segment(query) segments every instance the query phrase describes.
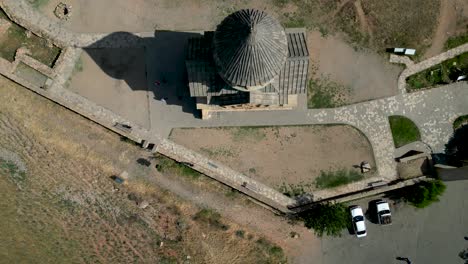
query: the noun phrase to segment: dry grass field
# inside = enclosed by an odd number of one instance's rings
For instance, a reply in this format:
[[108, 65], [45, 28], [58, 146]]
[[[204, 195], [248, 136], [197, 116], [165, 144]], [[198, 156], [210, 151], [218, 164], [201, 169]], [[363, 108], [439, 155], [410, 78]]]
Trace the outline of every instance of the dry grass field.
[[[140, 164], [135, 160], [144, 152], [138, 147], [123, 141], [116, 135], [89, 121], [46, 100], [1, 77], [0, 82], [0, 163], [0, 232], [3, 238], [0, 242], [0, 257], [4, 263], [30, 263], [40, 261], [46, 263], [180, 263], [186, 261], [193, 263], [277, 263], [285, 260], [282, 250], [254, 231], [223, 218], [213, 210], [202, 209], [152, 184], [148, 180], [154, 169]], [[124, 170], [129, 171], [129, 179], [122, 185], [109, 178], [119, 174]], [[144, 201], [149, 202], [149, 206], [142, 210], [136, 205]]]

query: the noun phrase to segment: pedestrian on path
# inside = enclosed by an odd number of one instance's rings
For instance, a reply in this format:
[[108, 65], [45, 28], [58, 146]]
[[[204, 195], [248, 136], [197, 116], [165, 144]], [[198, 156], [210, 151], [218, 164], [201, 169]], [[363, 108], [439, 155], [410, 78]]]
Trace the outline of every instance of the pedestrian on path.
[[404, 257], [398, 257], [395, 259], [404, 261], [408, 264], [409, 264], [413, 263], [408, 259], [410, 258]]

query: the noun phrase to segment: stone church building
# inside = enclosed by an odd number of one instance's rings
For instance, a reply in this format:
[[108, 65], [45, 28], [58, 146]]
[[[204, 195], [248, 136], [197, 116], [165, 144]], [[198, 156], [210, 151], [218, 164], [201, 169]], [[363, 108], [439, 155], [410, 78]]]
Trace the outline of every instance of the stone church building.
[[297, 106], [298, 94], [307, 94], [307, 80], [309, 61], [305, 29], [301, 28], [284, 29], [278, 21], [263, 11], [249, 9], [238, 11], [228, 16], [217, 26], [216, 31], [206, 31], [202, 36], [189, 39], [186, 59], [190, 96], [195, 97], [198, 109], [202, 110], [202, 118], [209, 118], [213, 112], [224, 111], [270, 110], [291, 109]]

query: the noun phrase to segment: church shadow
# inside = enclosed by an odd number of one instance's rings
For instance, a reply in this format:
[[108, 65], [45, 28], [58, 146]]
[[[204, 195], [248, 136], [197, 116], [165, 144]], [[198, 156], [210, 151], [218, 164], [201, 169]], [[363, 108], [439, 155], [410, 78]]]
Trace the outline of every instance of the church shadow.
[[[155, 31], [154, 33], [141, 37], [128, 32], [115, 32], [110, 34], [83, 49], [99, 67], [102, 71], [110, 77], [117, 80], [123, 80], [131, 90], [136, 91], [140, 90], [149, 92], [150, 98], [150, 105], [155, 104], [159, 109], [163, 109], [164, 105], [177, 105], [181, 106], [183, 112], [192, 113], [194, 116], [199, 117], [194, 98], [190, 97], [187, 79], [187, 73], [185, 64], [186, 46], [189, 38], [200, 36], [198, 33], [169, 31]], [[131, 102], [134, 103], [146, 103], [144, 102]]]

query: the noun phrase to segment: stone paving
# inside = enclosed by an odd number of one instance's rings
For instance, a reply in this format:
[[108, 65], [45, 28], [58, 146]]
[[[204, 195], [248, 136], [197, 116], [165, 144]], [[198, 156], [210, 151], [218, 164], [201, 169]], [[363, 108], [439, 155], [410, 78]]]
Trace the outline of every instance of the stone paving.
[[[408, 67], [399, 78], [400, 95], [356, 104], [333, 109], [300, 109], [289, 111], [266, 112], [262, 111], [250, 112], [225, 112], [210, 120], [175, 120], [170, 127], [205, 126], [244, 126], [277, 125], [332, 124], [348, 124], [354, 126], [367, 136], [373, 148], [378, 176], [330, 191], [324, 190], [313, 193], [313, 201], [329, 198], [338, 193], [353, 192], [368, 188], [370, 182], [379, 180], [390, 182], [398, 178], [395, 160], [395, 150], [387, 116], [394, 115], [403, 115], [413, 120], [420, 130], [422, 143], [429, 145], [435, 152], [442, 152], [445, 144], [452, 133], [452, 123], [459, 115], [468, 114], [468, 85], [465, 81], [439, 88], [410, 93], [406, 93], [406, 77], [425, 69], [468, 50], [468, 44], [459, 47], [417, 64], [406, 58], [391, 56], [392, 62], [403, 63]], [[54, 67], [55, 77], [50, 88], [46, 90], [34, 86], [11, 73], [11, 69], [1, 63], [0, 71], [7, 77], [40, 94], [104, 126], [137, 142], [154, 143], [156, 151], [182, 162], [186, 162], [211, 177], [243, 192], [267, 204], [284, 212], [288, 212], [287, 207], [295, 205], [295, 201], [268, 187], [216, 162], [209, 160], [201, 155], [167, 140], [164, 135], [149, 131], [86, 99], [63, 88], [68, 80], [81, 51], [78, 47], [140, 47], [145, 44], [140, 37], [150, 36], [154, 33], [132, 34], [128, 33], [106, 34], [77, 34], [69, 32], [56, 23], [38, 14], [23, 0], [1, 0], [0, 5], [8, 14], [12, 20], [35, 33], [51, 40], [64, 49], [63, 53]], [[126, 124], [132, 127], [130, 134], [115, 127], [116, 123]]]

